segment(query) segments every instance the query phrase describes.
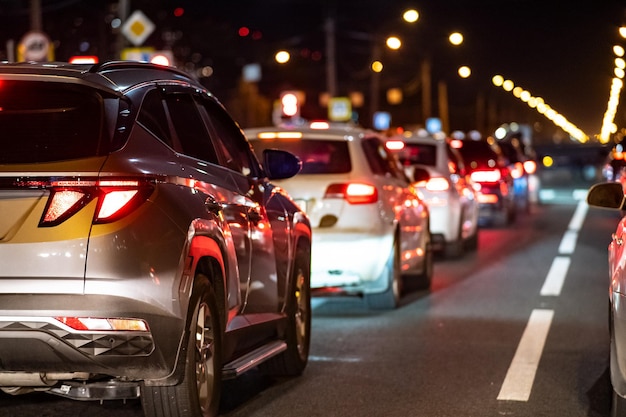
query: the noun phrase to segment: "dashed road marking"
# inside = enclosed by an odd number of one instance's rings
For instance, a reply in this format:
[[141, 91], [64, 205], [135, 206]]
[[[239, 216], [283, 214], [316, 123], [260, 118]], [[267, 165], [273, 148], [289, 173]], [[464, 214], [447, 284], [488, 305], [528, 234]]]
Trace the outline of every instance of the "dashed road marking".
[[533, 384], [535, 376], [554, 313], [554, 310], [549, 310], [535, 309], [532, 313], [517, 349], [497, 398], [499, 400], [522, 401], [528, 401]]

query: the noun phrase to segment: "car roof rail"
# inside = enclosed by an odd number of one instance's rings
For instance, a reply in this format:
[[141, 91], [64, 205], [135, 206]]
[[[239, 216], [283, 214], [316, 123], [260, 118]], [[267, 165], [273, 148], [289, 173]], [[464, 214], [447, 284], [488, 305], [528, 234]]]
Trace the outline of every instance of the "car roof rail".
[[188, 73], [174, 67], [155, 64], [147, 62], [133, 61], [106, 61], [104, 62], [95, 64], [90, 67], [89, 72], [94, 73], [98, 73], [106, 70], [127, 69], [131, 69], [135, 68], [140, 69], [153, 69], [161, 71], [165, 71], [191, 79], [192, 77]]

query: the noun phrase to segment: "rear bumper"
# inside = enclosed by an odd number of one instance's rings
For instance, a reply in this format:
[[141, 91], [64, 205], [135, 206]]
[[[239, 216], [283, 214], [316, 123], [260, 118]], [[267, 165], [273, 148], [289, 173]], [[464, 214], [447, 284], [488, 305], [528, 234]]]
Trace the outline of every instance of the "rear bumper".
[[[3, 308], [0, 317], [0, 372], [72, 373], [77, 372], [106, 375], [136, 380], [165, 378], [173, 372], [184, 328], [184, 318], [177, 317], [152, 305], [121, 297], [97, 295], [38, 295], [16, 294], [12, 295], [0, 295], [0, 304]], [[144, 319], [148, 324], [148, 331], [74, 330], [53, 317], [65, 317], [126, 318]]]
[[340, 288], [348, 292], [360, 293], [377, 292], [381, 291], [378, 280], [383, 271], [386, 262], [389, 256], [394, 241], [392, 233], [381, 235], [358, 233], [324, 233], [316, 229], [313, 233], [311, 272], [311, 288], [325, 288], [330, 287]]

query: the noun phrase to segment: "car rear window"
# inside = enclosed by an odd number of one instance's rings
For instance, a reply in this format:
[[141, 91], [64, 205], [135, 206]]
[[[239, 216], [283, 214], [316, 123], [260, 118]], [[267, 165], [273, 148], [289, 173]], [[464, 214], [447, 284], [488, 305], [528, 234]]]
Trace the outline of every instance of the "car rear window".
[[102, 151], [101, 144], [103, 133], [103, 98], [91, 89], [70, 84], [0, 80], [0, 164], [34, 163], [49, 162], [96, 156]]
[[347, 173], [351, 171], [351, 165], [348, 145], [345, 141], [306, 139], [307, 140], [291, 139], [263, 139], [253, 141], [252, 146], [259, 160], [263, 160], [262, 155], [263, 149], [279, 149], [288, 151], [299, 157], [303, 163], [302, 169], [299, 174], [332, 174]]
[[436, 166], [436, 156], [437, 148], [435, 145], [423, 144], [405, 143], [404, 148], [396, 155], [403, 165], [421, 164], [423, 165]]
[[484, 141], [463, 141], [462, 144], [458, 149], [461, 154], [466, 165], [471, 168], [482, 167], [488, 167], [492, 168], [502, 161], [497, 152], [492, 148], [490, 144]]

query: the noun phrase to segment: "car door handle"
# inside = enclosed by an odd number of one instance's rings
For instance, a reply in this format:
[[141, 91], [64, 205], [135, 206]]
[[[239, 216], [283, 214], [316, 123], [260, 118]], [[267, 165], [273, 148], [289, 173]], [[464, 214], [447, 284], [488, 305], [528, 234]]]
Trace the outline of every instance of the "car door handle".
[[223, 210], [223, 207], [214, 197], [211, 196], [207, 197], [204, 204], [208, 211], [217, 214]]
[[613, 241], [619, 246], [621, 246], [623, 243], [623, 239], [622, 237], [618, 237], [614, 232], [612, 235], [612, 237]]

